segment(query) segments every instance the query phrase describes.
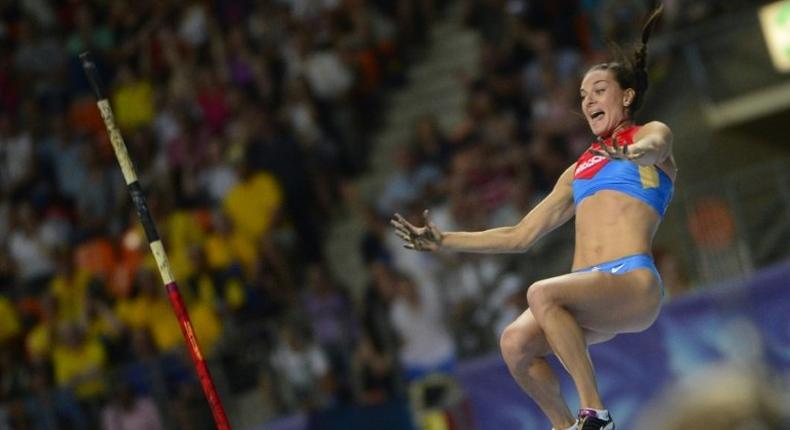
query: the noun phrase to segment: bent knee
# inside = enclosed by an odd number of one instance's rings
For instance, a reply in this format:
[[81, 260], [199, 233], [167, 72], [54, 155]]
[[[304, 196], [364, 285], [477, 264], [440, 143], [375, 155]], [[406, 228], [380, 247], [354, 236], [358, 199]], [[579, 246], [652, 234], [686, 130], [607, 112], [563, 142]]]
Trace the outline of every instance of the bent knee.
[[513, 365], [531, 357], [535, 357], [548, 354], [548, 345], [543, 335], [541, 330], [537, 325], [525, 324], [514, 322], [507, 326], [500, 336], [500, 349], [505, 360], [509, 365]]
[[544, 281], [537, 281], [531, 285], [527, 291], [527, 300], [530, 308], [535, 312], [539, 312], [553, 305], [557, 305], [557, 297], [555, 293], [548, 282]]
[[504, 358], [508, 360], [520, 354], [522, 341], [521, 343], [520, 336], [514, 323], [512, 323], [505, 328], [500, 336], [499, 343], [500, 349]]

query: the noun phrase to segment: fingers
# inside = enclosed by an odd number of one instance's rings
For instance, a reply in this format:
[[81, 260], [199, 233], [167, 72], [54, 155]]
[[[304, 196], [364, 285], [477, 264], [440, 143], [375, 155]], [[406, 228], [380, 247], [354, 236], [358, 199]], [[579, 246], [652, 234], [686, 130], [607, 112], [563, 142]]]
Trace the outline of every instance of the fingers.
[[421, 250], [421, 248], [418, 244], [418, 233], [415, 227], [403, 218], [400, 214], [396, 213], [390, 221], [390, 223], [395, 229], [395, 234], [406, 243], [402, 245], [409, 250]]
[[426, 226], [430, 224], [429, 214], [429, 210], [427, 209], [425, 209], [422, 214]]
[[617, 154], [604, 142], [606, 141], [600, 141], [599, 143], [600, 149], [597, 151], [603, 152], [603, 154], [598, 154], [608, 158], [612, 158]]
[[611, 158], [609, 154], [602, 150], [589, 148], [588, 151], [589, 152], [593, 154], [607, 158]]
[[406, 233], [403, 232], [403, 231], [396, 229], [395, 232], [395, 234], [403, 240], [407, 242], [411, 242], [412, 241], [412, 237]]
[[626, 160], [631, 159], [629, 148], [627, 145], [620, 145], [617, 138], [613, 136], [612, 141], [615, 157], [615, 158], [620, 159]]
[[426, 223], [426, 227], [416, 227], [410, 223], [398, 213], [394, 214], [389, 223], [395, 228], [395, 234], [406, 243], [402, 245], [408, 249], [420, 251], [430, 251], [438, 249], [440, 243], [443, 235], [434, 224], [430, 222], [428, 209], [423, 212], [423, 217]]
[[399, 238], [405, 242], [403, 246], [408, 249], [417, 250], [418, 248], [416, 244], [417, 242], [417, 238], [403, 227], [396, 225], [396, 223], [393, 219], [392, 224], [396, 226], [395, 233]]
[[611, 147], [607, 145], [603, 140], [599, 142], [600, 149], [590, 148], [588, 150], [590, 153], [611, 159], [625, 160], [632, 159], [627, 146], [621, 146], [618, 142], [616, 138], [613, 138]]
[[429, 215], [429, 211], [427, 209], [423, 211], [423, 216], [429, 237], [436, 242], [441, 242], [442, 237], [442, 233], [440, 231], [433, 222], [430, 221]]
[[391, 225], [392, 225], [397, 229], [403, 230], [406, 234], [417, 234], [417, 228], [410, 223], [404, 218], [400, 214], [396, 213], [390, 221]]
[[413, 233], [405, 227], [402, 225], [393, 220], [392, 222], [391, 220], [391, 224], [395, 229], [395, 233], [400, 237], [405, 240], [410, 240], [413, 235]]
[[612, 144], [613, 152], [618, 153], [622, 152], [621, 151], [621, 148], [616, 137], [612, 137]]

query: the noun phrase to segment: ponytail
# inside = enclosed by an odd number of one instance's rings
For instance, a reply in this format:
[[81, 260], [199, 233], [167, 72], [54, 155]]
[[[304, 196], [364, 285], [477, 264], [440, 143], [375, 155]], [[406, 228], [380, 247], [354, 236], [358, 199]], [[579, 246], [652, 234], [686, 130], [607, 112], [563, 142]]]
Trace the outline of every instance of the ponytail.
[[648, 87], [647, 60], [647, 44], [656, 23], [663, 12], [663, 3], [655, 8], [647, 20], [642, 29], [641, 44], [638, 49], [634, 52], [634, 56], [632, 62], [632, 69], [634, 73], [636, 88], [634, 88], [637, 93], [637, 99], [634, 104], [634, 112], [641, 104], [641, 95], [645, 93]]
[[652, 32], [659, 18], [663, 12], [663, 4], [661, 4], [653, 10], [642, 28], [641, 43], [634, 53], [632, 58], [627, 58], [624, 54], [620, 47], [613, 43], [611, 44], [611, 48], [614, 53], [617, 60], [612, 62], [598, 64], [592, 67], [589, 71], [598, 70], [606, 70], [611, 71], [617, 81], [623, 89], [631, 88], [636, 92], [635, 97], [628, 109], [632, 116], [641, 106], [648, 87], [647, 58], [647, 45]]

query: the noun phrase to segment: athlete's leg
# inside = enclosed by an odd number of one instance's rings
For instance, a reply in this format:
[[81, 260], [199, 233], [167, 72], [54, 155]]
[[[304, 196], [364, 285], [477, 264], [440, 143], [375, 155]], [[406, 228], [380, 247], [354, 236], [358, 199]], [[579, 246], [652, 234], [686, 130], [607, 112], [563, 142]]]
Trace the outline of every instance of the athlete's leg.
[[533, 314], [543, 331], [550, 347], [561, 360], [573, 379], [579, 395], [582, 408], [604, 409], [598, 390], [591, 361], [588, 353], [585, 331], [615, 334], [645, 330], [657, 317], [661, 299], [658, 281], [649, 270], [639, 269], [622, 275], [615, 275], [597, 272], [574, 273], [540, 281], [532, 285], [528, 291], [528, 301]]
[[[575, 419], [561, 395], [558, 379], [544, 357], [552, 352], [542, 330], [529, 308], [503, 331], [500, 341], [500, 345], [503, 357], [512, 376], [522, 388], [538, 405], [551, 422], [555, 429], [565, 429], [572, 425]], [[610, 339], [613, 335], [598, 334], [588, 331], [585, 336], [588, 343], [596, 343]]]

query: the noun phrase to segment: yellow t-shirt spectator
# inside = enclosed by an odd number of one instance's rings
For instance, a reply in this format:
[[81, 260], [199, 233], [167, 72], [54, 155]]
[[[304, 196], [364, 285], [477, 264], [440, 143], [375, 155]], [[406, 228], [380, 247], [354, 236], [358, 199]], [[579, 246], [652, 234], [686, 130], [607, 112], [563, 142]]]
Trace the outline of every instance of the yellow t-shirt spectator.
[[103, 304], [98, 306], [98, 309], [87, 323], [87, 327], [88, 335], [100, 339], [111, 339], [115, 340], [119, 338], [122, 333], [123, 328], [122, 323], [118, 316], [114, 313], [112, 309]]
[[[160, 351], [167, 351], [185, 345], [180, 325], [174, 315], [170, 303], [165, 300], [150, 303], [148, 309], [148, 325], [155, 344]], [[222, 326], [218, 316], [211, 305], [201, 301], [197, 301], [188, 306], [188, 312], [202, 352], [207, 356], [212, 352], [222, 331]]]
[[20, 333], [21, 327], [18, 315], [11, 301], [6, 296], [0, 296], [0, 343], [10, 339]]
[[196, 302], [189, 307], [190, 318], [192, 322], [201, 350], [208, 357], [213, 351], [222, 332], [222, 326], [219, 317], [212, 307], [208, 304], [203, 302]]
[[151, 297], [139, 296], [131, 299], [120, 301], [116, 306], [116, 314], [121, 321], [132, 330], [143, 329], [148, 329], [157, 348], [161, 351], [167, 351], [179, 345], [181, 341], [180, 327], [170, 305], [169, 300], [164, 297]]
[[57, 302], [58, 316], [59, 320], [75, 322], [80, 321], [85, 313], [85, 309], [88, 291], [91, 276], [86, 270], [76, 269], [76, 272], [70, 277], [62, 275], [58, 275], [54, 277], [50, 284], [50, 290]]
[[225, 236], [218, 233], [213, 233], [206, 239], [204, 250], [209, 267], [214, 270], [226, 270], [233, 262], [239, 262], [247, 273], [248, 275], [252, 274], [253, 267], [257, 258], [257, 252], [253, 241], [247, 239], [239, 235]]
[[28, 355], [33, 362], [40, 362], [49, 358], [52, 351], [53, 325], [49, 322], [41, 321], [32, 328], [27, 334], [25, 340], [25, 345]]
[[167, 230], [168, 234], [166, 240], [171, 268], [176, 279], [185, 279], [191, 276], [194, 269], [189, 253], [191, 246], [202, 246], [204, 241], [205, 235], [203, 229], [197, 218], [196, 214], [190, 211], [180, 210], [176, 210], [167, 217]]
[[52, 361], [57, 385], [64, 387], [72, 386], [77, 397], [81, 399], [89, 399], [103, 393], [105, 388], [101, 373], [106, 365], [106, 354], [103, 346], [96, 338], [87, 338], [79, 346], [70, 348], [64, 345], [56, 345], [53, 351]]
[[139, 329], [143, 329], [147, 327], [147, 317], [148, 301], [143, 297], [131, 297], [133, 298], [123, 299], [118, 301], [115, 307], [116, 314], [123, 324], [134, 330]]
[[149, 124], [153, 121], [154, 115], [154, 93], [151, 83], [145, 80], [136, 80], [120, 86], [115, 93], [113, 100], [113, 107], [116, 121], [120, 128], [130, 130]]
[[281, 207], [283, 198], [281, 186], [274, 176], [267, 172], [256, 172], [244, 181], [241, 181], [230, 190], [225, 198], [223, 205], [225, 211], [231, 220], [236, 234], [255, 243], [263, 234], [269, 230], [274, 219]]
[[177, 347], [183, 345], [182, 335], [179, 324], [167, 299], [163, 298], [161, 300], [149, 301], [146, 311], [146, 324], [149, 329], [155, 344], [160, 351], [167, 351]]

